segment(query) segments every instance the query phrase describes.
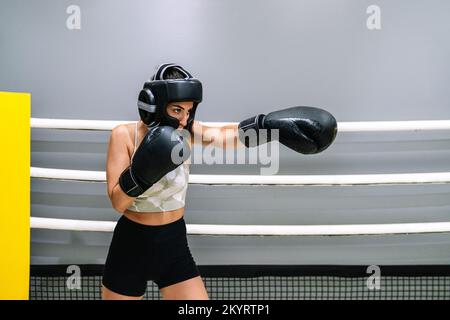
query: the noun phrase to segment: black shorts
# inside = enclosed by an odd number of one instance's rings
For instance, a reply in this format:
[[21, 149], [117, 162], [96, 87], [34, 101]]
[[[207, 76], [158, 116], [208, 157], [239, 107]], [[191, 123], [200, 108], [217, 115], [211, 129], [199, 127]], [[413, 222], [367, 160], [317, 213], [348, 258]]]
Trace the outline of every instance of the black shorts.
[[169, 224], [158, 226], [148, 226], [131, 221], [123, 215], [117, 223], [109, 250], [104, 269], [102, 282], [105, 287], [116, 293], [129, 296], [142, 296], [145, 292], [148, 280], [153, 280], [160, 289], [195, 277], [199, 276], [198, 269], [188, 246], [185, 222], [183, 218]]

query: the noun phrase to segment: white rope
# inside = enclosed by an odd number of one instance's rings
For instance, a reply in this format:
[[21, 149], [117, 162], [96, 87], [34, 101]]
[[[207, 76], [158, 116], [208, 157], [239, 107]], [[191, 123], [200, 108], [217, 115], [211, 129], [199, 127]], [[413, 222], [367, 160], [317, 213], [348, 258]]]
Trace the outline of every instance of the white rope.
[[57, 230], [80, 231], [92, 231], [107, 232], [111, 232], [115, 229], [116, 222], [112, 221], [95, 221], [85, 220], [63, 219], [46, 218], [30, 217], [30, 227], [33, 229], [46, 229]]
[[103, 171], [95, 171], [77, 170], [55, 169], [44, 168], [34, 167], [30, 167], [30, 176], [33, 178], [49, 179], [64, 180], [78, 181], [99, 182], [106, 182], [106, 173]]
[[[409, 223], [387, 224], [365, 224], [343, 225], [223, 225], [201, 224], [187, 224], [187, 231], [189, 235], [218, 235], [225, 236], [229, 235], [240, 236], [323, 236], [368, 235], [409, 234], [432, 233], [439, 233], [450, 232], [450, 222], [435, 222], [431, 223]], [[112, 232], [117, 222], [109, 221], [97, 221], [45, 218], [31, 217], [31, 228], [36, 229], [68, 230], [71, 231], [87, 231]]]
[[95, 120], [80, 120], [58, 119], [32, 118], [31, 117], [30, 122], [31, 128], [57, 129], [76, 130], [88, 130], [107, 131], [112, 129], [118, 125], [126, 123], [130, 123], [134, 121], [117, 121]]
[[236, 185], [332, 185], [336, 186], [345, 185], [367, 185], [390, 184], [415, 184], [450, 183], [450, 172], [437, 172], [435, 173], [417, 173], [395, 174], [379, 174], [357, 175], [276, 175], [270, 176], [248, 175], [192, 175], [189, 182], [193, 184], [202, 184], [215, 185], [219, 184]]
[[[354, 122], [338, 122], [338, 132], [373, 132], [396, 131], [425, 131], [446, 130], [450, 130], [450, 120], [421, 120], [417, 121], [376, 121]], [[120, 124], [136, 122], [134, 121], [116, 121], [94, 120], [79, 120], [57, 119], [31, 118], [30, 124], [32, 128], [63, 129], [72, 130], [95, 130], [106, 131], [111, 129]], [[201, 122], [203, 125], [215, 127], [220, 126], [238, 124], [235, 122]]]
[[[275, 175], [271, 176], [249, 175], [199, 175], [191, 174], [189, 180], [189, 184], [212, 185], [222, 184], [231, 185], [337, 185], [366, 185], [389, 184], [420, 184], [443, 183], [450, 183], [450, 172], [436, 172], [434, 173], [412, 173], [390, 174], [347, 175]], [[51, 169], [35, 167], [31, 167], [31, 178], [52, 179], [78, 181], [101, 182], [106, 182], [106, 175], [104, 171], [91, 171], [75, 170]]]
[[338, 125], [338, 132], [373, 132], [396, 131], [427, 131], [446, 130], [450, 130], [450, 120], [423, 120], [419, 121], [380, 121], [358, 122], [340, 122]]

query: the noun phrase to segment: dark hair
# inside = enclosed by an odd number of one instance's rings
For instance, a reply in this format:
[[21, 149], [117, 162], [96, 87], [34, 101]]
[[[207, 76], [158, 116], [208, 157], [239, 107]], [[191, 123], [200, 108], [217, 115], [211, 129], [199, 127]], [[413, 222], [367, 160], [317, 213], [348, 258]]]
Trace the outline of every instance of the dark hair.
[[164, 80], [173, 79], [184, 79], [185, 77], [185, 75], [177, 69], [172, 67], [169, 67], [164, 73]]

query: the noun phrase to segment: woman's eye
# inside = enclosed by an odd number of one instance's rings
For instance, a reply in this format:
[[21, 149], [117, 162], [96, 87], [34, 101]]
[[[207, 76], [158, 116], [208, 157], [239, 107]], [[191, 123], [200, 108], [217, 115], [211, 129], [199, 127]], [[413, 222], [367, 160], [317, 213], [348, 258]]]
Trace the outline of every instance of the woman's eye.
[[[178, 108], [174, 108], [173, 107], [172, 112], [175, 114], [179, 115], [183, 113], [184, 111], [185, 113], [184, 109]], [[191, 115], [190, 114], [190, 111], [186, 111], [187, 116]]]

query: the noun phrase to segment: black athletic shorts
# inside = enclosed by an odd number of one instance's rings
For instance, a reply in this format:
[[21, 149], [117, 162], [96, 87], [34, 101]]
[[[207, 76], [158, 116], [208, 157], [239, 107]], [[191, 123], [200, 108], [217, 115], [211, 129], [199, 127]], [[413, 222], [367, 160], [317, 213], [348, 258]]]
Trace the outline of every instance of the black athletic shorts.
[[104, 269], [102, 282], [105, 287], [116, 293], [129, 296], [142, 296], [145, 292], [148, 280], [153, 280], [160, 289], [195, 277], [199, 276], [198, 269], [188, 246], [185, 222], [183, 218], [169, 224], [157, 226], [147, 226], [132, 221], [122, 215], [115, 228]]

